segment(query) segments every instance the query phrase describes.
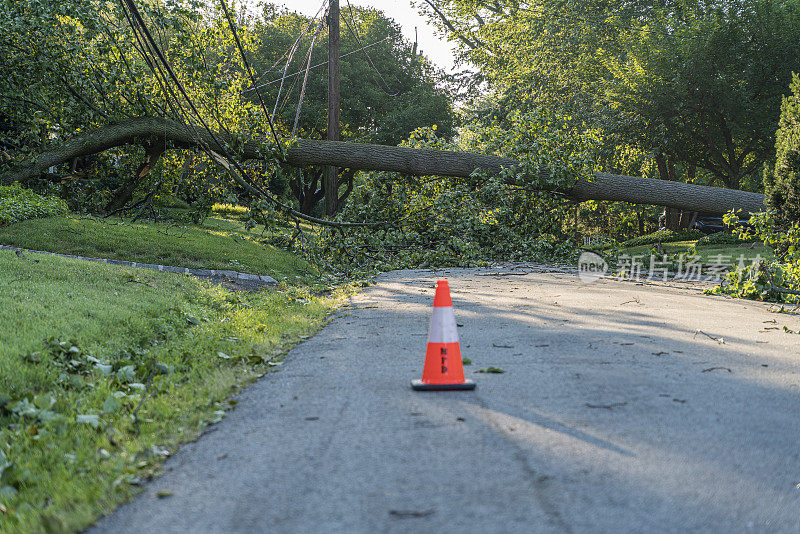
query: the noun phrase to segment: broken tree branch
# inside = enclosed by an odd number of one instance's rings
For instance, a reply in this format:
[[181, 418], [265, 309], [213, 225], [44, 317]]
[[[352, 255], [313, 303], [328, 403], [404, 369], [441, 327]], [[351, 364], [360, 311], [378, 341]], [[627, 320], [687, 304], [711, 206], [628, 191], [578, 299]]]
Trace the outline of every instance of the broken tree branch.
[[[331, 141], [298, 139], [295, 145], [286, 150], [285, 163], [294, 166], [324, 165], [363, 170], [389, 171], [415, 175], [436, 175], [468, 178], [479, 168], [497, 175], [503, 168], [512, 168], [521, 165], [516, 160], [482, 154]], [[622, 201], [637, 204], [657, 205], [687, 210], [721, 214], [731, 210], [756, 212], [765, 210], [763, 194], [685, 183], [600, 173], [595, 173], [591, 181], [579, 180], [567, 190], [556, 187], [548, 189], [579, 201], [592, 200]], [[146, 117], [106, 126], [67, 141], [0, 175], [0, 183], [30, 180], [45, 172], [49, 168], [79, 156], [98, 153], [124, 144], [141, 144], [149, 140], [168, 141], [168, 148], [196, 148], [199, 139], [209, 146], [216, 146], [207, 131], [164, 118]], [[243, 159], [262, 159], [261, 140], [253, 140], [244, 144], [237, 155]], [[224, 134], [217, 134], [223, 142], [233, 144]], [[548, 178], [547, 170], [539, 178]]]

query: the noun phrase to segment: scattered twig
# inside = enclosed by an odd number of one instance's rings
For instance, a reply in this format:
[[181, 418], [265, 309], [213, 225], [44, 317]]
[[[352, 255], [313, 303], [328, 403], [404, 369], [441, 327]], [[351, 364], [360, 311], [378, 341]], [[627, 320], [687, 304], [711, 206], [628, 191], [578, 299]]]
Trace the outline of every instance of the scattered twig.
[[148, 286], [149, 287], [153, 288], [154, 286], [146, 282], [143, 282], [139, 280], [135, 279], [130, 279], [125, 282], [126, 283], [136, 283]]
[[719, 344], [723, 344], [725, 343], [724, 338], [720, 337], [719, 338], [715, 337], [712, 336], [706, 333], [701, 330], [696, 330], [693, 339], [696, 339], [697, 334], [702, 334], [711, 339], [719, 343]]
[[146, 204], [150, 200], [151, 196], [156, 192], [152, 191], [143, 199], [138, 201], [133, 204], [129, 205], [124, 205], [117, 209], [110, 211], [103, 216], [103, 218], [107, 218], [120, 213], [131, 211]]
[[589, 408], [600, 409], [604, 409], [611, 410], [616, 407], [619, 407], [627, 405], [627, 402], [614, 402], [616, 403], [604, 404], [594, 404], [586, 403], [585, 406]]
[[117, 226], [123, 225], [126, 223], [123, 221], [116, 223], [105, 220], [105, 216], [103, 219], [99, 219], [90, 215], [88, 216], [76, 217], [68, 216], [67, 218], [71, 220], [76, 221], [88, 220], [105, 224]]
[[800, 305], [796, 305], [792, 310], [786, 310], [782, 304], [778, 309], [774, 309], [776, 305], [773, 305], [768, 308], [768, 312], [774, 313], [797, 314], [800, 310]]
[[151, 372], [146, 382], [145, 387], [145, 392], [142, 397], [138, 404], [132, 413], [133, 422], [135, 427], [135, 434], [137, 437], [140, 433], [138, 413], [145, 401], [151, 394], [150, 387], [154, 378], [155, 374]]
[[433, 508], [428, 510], [415, 511], [411, 510], [389, 510], [389, 515], [399, 518], [411, 518], [424, 517], [432, 515], [436, 512]]
[[523, 276], [535, 271], [530, 271], [528, 272], [511, 272], [489, 273], [479, 273], [475, 276]]
[[712, 368], [708, 368], [701, 371], [703, 373], [710, 372], [716, 370], [724, 370], [728, 372], [728, 373], [732, 373], [732, 369], [725, 367], [710, 367]]

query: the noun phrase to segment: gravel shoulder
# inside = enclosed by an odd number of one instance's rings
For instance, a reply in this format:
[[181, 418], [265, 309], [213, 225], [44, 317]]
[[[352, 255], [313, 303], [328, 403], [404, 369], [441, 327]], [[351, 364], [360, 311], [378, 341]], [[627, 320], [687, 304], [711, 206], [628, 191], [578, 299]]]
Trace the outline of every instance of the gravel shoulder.
[[[800, 335], [785, 333], [783, 327], [800, 332], [800, 316], [772, 313], [765, 304], [701, 295], [700, 286], [648, 284], [603, 280], [584, 286], [572, 272], [498, 268], [392, 272], [355, 297], [320, 334], [291, 350], [279, 372], [268, 375], [239, 395], [237, 408], [194, 443], [186, 445], [164, 464], [165, 475], [149, 484], [140, 497], [99, 522], [90, 532], [222, 532], [665, 532], [797, 532], [800, 528], [800, 424]], [[421, 375], [434, 283], [439, 277], [450, 280], [463, 356], [474, 362], [464, 370], [478, 385], [473, 392], [414, 392], [408, 383]], [[503, 375], [474, 372], [490, 366], [504, 369]]]

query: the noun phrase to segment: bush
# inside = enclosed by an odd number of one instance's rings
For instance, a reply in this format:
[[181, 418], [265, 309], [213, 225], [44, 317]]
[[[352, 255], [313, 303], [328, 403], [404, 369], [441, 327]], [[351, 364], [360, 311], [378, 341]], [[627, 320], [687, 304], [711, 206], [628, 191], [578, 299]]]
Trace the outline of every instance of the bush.
[[755, 236], [742, 237], [744, 236], [728, 231], [722, 231], [707, 235], [699, 239], [696, 244], [698, 246], [704, 245], [725, 244], [738, 244], [746, 242], [755, 242], [760, 240]]
[[[768, 246], [772, 248], [776, 256], [776, 261], [762, 261], [748, 267], [733, 269], [722, 284], [704, 292], [718, 294], [728, 294], [736, 297], [765, 301], [800, 303], [800, 228], [800, 223], [796, 222], [787, 229], [778, 225], [773, 211], [752, 214], [749, 222], [752, 227], [739, 227], [738, 232], [741, 238], [749, 238], [755, 235]], [[732, 212], [725, 215], [725, 224], [736, 225], [739, 221], [738, 216]]]
[[0, 186], [0, 225], [6, 225], [25, 220], [60, 215], [65, 215], [68, 211], [66, 203], [61, 199], [52, 196], [44, 197], [37, 194], [30, 190], [26, 189], [16, 183], [10, 186]]
[[666, 229], [662, 229], [655, 232], [625, 241], [621, 245], [625, 247], [641, 246], [650, 244], [686, 241], [691, 241], [699, 239], [705, 235], [701, 232], [696, 230], [690, 230], [674, 231]]
[[800, 76], [794, 75], [791, 87], [792, 95], [782, 101], [780, 121], [776, 136], [776, 161], [774, 170], [767, 169], [764, 174], [766, 202], [769, 207], [775, 210], [774, 219], [780, 226], [789, 227], [793, 223], [800, 220]]

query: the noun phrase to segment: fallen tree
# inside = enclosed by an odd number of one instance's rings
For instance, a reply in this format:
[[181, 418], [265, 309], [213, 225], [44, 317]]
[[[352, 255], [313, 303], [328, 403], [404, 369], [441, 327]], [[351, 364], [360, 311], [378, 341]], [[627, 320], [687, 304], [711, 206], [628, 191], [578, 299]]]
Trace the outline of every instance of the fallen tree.
[[[325, 165], [353, 169], [397, 172], [414, 175], [430, 175], [469, 177], [478, 169], [498, 174], [502, 169], [520, 166], [517, 160], [473, 153], [301, 139], [287, 149], [285, 155], [286, 164], [294, 166]], [[211, 134], [203, 129], [156, 117], [147, 117], [105, 126], [58, 145], [15, 167], [0, 174], [0, 183], [25, 182], [46, 173], [49, 168], [82, 156], [99, 153], [115, 147], [130, 144], [147, 146], [154, 141], [169, 142], [172, 148], [194, 148], [202, 145], [224, 153], [232, 150], [241, 159], [263, 159], [263, 145], [253, 139], [236, 148], [234, 141], [221, 134], [215, 135], [229, 146], [219, 147]], [[762, 194], [722, 188], [595, 172], [593, 180], [578, 180], [570, 189], [546, 188], [579, 201], [592, 200], [620, 201], [720, 214], [732, 210], [751, 212], [763, 211], [765, 207]], [[545, 170], [540, 178], [547, 178]]]

